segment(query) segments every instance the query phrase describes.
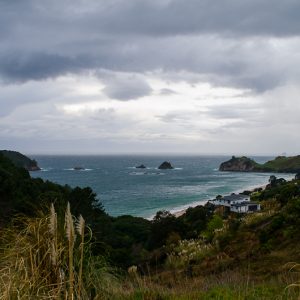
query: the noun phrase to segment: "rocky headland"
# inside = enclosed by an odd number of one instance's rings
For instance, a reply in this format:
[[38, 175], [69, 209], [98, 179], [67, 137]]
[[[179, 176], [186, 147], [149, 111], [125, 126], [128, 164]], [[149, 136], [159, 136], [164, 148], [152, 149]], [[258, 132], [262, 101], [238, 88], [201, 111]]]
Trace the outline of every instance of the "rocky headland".
[[236, 157], [234, 156], [229, 160], [220, 164], [219, 169], [221, 171], [246, 172], [265, 172], [288, 173], [300, 173], [300, 155], [297, 156], [288, 157], [284, 156], [279, 156], [272, 160], [268, 161], [264, 164], [260, 164], [249, 158], [244, 156], [240, 157]]
[[20, 167], [22, 167], [29, 171], [37, 171], [41, 170], [37, 163], [37, 161], [26, 156], [16, 151], [2, 150], [0, 150], [0, 154], [1, 154], [11, 160], [15, 166]]

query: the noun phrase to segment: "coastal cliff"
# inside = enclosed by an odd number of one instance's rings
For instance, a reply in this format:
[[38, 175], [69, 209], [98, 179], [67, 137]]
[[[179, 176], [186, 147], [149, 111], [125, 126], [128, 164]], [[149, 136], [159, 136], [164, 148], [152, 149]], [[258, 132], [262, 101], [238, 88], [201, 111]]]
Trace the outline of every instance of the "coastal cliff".
[[220, 164], [219, 170], [222, 171], [245, 172], [265, 172], [288, 173], [300, 173], [300, 155], [297, 156], [288, 157], [284, 156], [279, 156], [272, 160], [268, 161], [264, 164], [260, 164], [249, 158], [244, 156], [240, 157], [236, 157], [234, 156], [229, 160]]
[[0, 150], [0, 154], [1, 154], [11, 160], [15, 166], [20, 167], [22, 167], [29, 171], [36, 171], [41, 170], [36, 161], [31, 159], [24, 155], [16, 151], [2, 150]]

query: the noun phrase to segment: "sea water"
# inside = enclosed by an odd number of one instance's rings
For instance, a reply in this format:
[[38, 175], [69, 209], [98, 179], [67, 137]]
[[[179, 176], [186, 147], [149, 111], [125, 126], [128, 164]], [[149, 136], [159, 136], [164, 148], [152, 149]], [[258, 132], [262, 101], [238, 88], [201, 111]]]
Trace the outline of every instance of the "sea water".
[[[99, 156], [70, 156], [30, 155], [37, 160], [42, 170], [31, 172], [31, 177], [40, 177], [63, 185], [67, 184], [73, 187], [77, 186], [84, 187], [88, 186], [92, 188], [108, 213], [113, 216], [129, 214], [135, 216], [150, 218], [159, 210], [167, 210], [174, 212], [200, 204], [204, 204], [207, 200], [212, 199], [217, 195], [225, 195], [235, 192], [240, 192], [244, 190], [267, 184], [271, 173], [223, 172], [218, 171], [220, 163], [231, 158], [226, 156], [160, 156], [111, 156], [107, 155]], [[165, 160], [170, 161], [175, 169], [169, 170], [161, 170], [157, 167]], [[257, 162], [264, 162], [274, 157], [253, 157]], [[290, 174], [276, 175], [288, 179], [294, 176]], [[143, 163], [147, 169], [138, 169], [134, 167]], [[74, 170], [75, 166], [83, 167], [83, 170]]]

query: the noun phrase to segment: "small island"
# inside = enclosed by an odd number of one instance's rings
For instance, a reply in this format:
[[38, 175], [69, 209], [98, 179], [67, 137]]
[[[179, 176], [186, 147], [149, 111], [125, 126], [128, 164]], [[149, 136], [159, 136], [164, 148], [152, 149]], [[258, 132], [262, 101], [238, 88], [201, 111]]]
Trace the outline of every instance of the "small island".
[[38, 165], [36, 160], [30, 158], [16, 151], [4, 150], [0, 150], [0, 154], [11, 160], [16, 167], [20, 167], [24, 168], [28, 171], [38, 171], [42, 169], [38, 166]]
[[137, 166], [134, 168], [144, 169], [147, 167], [143, 164], [142, 164]]
[[247, 172], [264, 172], [287, 173], [300, 173], [300, 155], [296, 156], [289, 157], [283, 156], [279, 156], [272, 160], [268, 161], [264, 164], [260, 164], [249, 158], [245, 156], [239, 157], [232, 156], [230, 160], [222, 163], [219, 167], [219, 171]]
[[157, 168], [160, 169], [174, 169], [174, 168], [171, 164], [170, 162], [165, 161]]

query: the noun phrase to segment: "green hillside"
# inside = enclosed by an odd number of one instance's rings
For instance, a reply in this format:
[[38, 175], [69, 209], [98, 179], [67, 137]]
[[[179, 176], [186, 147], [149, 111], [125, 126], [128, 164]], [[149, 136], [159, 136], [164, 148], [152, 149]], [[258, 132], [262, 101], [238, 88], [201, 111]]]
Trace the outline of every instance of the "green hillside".
[[249, 158], [244, 156], [242, 157], [236, 157], [234, 156], [229, 160], [220, 164], [219, 170], [222, 171], [248, 172], [266, 172], [289, 173], [300, 173], [300, 155], [297, 156], [287, 157], [283, 156], [279, 156], [274, 159], [267, 162], [263, 164], [260, 164]]
[[300, 172], [300, 155], [296, 156], [288, 157], [283, 156], [279, 156], [274, 159], [267, 162], [263, 164], [258, 167], [266, 171], [280, 172], [295, 173]]

